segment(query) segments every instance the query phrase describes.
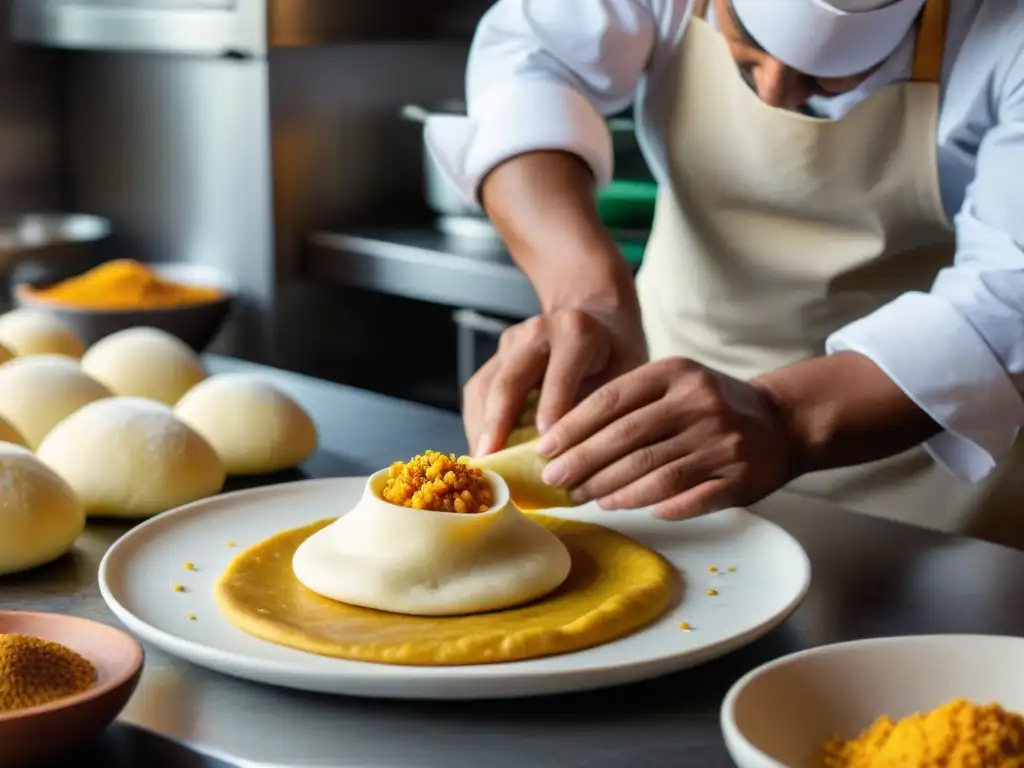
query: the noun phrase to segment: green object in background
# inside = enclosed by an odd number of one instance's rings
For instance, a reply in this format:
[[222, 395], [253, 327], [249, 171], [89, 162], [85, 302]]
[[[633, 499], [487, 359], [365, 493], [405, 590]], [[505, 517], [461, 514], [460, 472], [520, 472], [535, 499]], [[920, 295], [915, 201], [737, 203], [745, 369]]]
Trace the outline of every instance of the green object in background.
[[621, 252], [635, 274], [642, 262], [646, 246], [646, 243], [641, 241], [627, 241], [619, 240], [617, 243]]
[[657, 184], [652, 181], [617, 179], [598, 191], [596, 199], [599, 215], [603, 223], [608, 227], [628, 229], [650, 229], [653, 222], [657, 191]]

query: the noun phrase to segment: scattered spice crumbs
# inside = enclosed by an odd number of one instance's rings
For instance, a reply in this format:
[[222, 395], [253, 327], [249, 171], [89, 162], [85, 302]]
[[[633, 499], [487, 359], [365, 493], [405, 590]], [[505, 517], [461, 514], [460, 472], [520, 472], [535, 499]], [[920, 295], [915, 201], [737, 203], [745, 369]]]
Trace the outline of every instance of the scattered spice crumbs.
[[227, 545], [229, 548], [233, 548], [236, 546], [236, 542], [232, 540], [228, 540]]
[[194, 563], [190, 561], [186, 561], [184, 565], [185, 570], [190, 571], [195, 571], [196, 569]]
[[180, 584], [176, 584], [173, 588], [175, 592], [185, 592], [187, 591], [185, 586]]
[[719, 572], [719, 569], [715, 566], [709, 566], [708, 569], [708, 573], [714, 574]]
[[191, 621], [196, 621], [197, 619], [196, 615], [194, 614], [189, 614], [188, 616], [188, 620]]
[[737, 570], [738, 569], [734, 566], [730, 566], [727, 570], [731, 573], [735, 573]]
[[679, 624], [679, 629], [687, 632], [692, 631], [692, 627], [689, 623], [684, 621]]
[[706, 594], [709, 596], [716, 596], [719, 594], [717, 590], [712, 589], [708, 589]]

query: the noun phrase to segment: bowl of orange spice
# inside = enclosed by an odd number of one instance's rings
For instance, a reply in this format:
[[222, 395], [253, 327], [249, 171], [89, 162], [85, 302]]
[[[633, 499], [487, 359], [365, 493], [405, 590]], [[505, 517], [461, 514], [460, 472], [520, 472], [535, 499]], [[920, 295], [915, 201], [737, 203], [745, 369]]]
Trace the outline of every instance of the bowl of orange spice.
[[721, 725], [729, 753], [740, 768], [1017, 768], [1024, 763], [1024, 638], [974, 635], [932, 635], [879, 638], [823, 646], [780, 658], [748, 673], [729, 690], [721, 709]]
[[200, 353], [215, 338], [229, 315], [236, 291], [235, 283], [228, 275], [212, 266], [182, 262], [162, 263], [144, 263], [127, 259], [106, 261], [82, 274], [60, 280], [15, 282], [14, 302], [17, 307], [46, 311], [69, 324], [88, 346], [114, 332], [137, 326], [156, 327], [177, 337]]
[[0, 610], [0, 765], [40, 765], [82, 746], [98, 734], [118, 716], [135, 691], [144, 663], [144, 652], [140, 644], [128, 634], [104, 624], [68, 615]]

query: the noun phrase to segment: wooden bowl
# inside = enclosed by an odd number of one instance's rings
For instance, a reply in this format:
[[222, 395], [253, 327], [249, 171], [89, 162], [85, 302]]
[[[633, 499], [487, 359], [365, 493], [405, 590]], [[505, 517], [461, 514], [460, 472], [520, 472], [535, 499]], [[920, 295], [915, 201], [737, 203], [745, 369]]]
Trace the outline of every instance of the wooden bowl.
[[111, 310], [69, 307], [37, 296], [25, 290], [26, 287], [43, 288], [71, 275], [45, 280], [14, 280], [13, 297], [15, 306], [48, 312], [70, 325], [89, 347], [107, 335], [129, 328], [140, 326], [155, 327], [179, 338], [199, 354], [215, 339], [229, 315], [237, 289], [234, 281], [223, 271], [209, 265], [180, 262], [146, 263], [155, 273], [166, 279], [187, 285], [217, 288], [222, 292], [222, 297], [212, 301], [178, 307], [125, 309]]
[[0, 714], [0, 766], [19, 765], [37, 765], [82, 745], [97, 735], [118, 716], [133, 694], [143, 668], [144, 652], [141, 645], [127, 633], [100, 623], [68, 615], [14, 611], [0, 611], [0, 633], [14, 633], [34, 636], [63, 644], [90, 661], [96, 669], [97, 679], [93, 687], [83, 693], [41, 706]]

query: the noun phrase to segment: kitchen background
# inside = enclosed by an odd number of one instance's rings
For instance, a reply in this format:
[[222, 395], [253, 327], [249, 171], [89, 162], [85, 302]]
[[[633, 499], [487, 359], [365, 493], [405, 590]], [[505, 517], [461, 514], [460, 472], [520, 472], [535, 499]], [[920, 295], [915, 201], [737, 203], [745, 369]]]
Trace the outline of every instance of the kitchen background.
[[[460, 110], [466, 57], [473, 29], [491, 0], [439, 0], [395, 3], [358, 0], [0, 0], [4, 32], [0, 48], [0, 212], [13, 215], [31, 211], [73, 211], [100, 215], [112, 221], [112, 235], [93, 253], [45, 267], [70, 274], [112, 257], [208, 264], [230, 274], [240, 287], [235, 311], [212, 350], [454, 410], [463, 381], [490, 355], [501, 328], [536, 311], [536, 297], [479, 213], [452, 201], [423, 155], [421, 118], [425, 112]], [[616, 143], [618, 185], [601, 201], [606, 220], [617, 227], [625, 256], [636, 266], [649, 225], [653, 185], [636, 149], [627, 115], [610, 121]]]

